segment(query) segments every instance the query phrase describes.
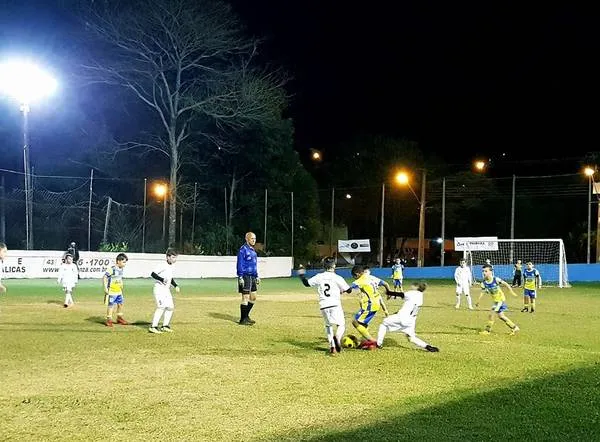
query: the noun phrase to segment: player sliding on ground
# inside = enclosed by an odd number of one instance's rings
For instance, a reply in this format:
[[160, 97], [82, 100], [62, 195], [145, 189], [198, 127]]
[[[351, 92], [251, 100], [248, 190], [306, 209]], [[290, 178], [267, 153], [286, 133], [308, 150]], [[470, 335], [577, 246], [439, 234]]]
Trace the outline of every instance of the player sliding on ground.
[[535, 269], [532, 262], [528, 261], [526, 264], [526, 268], [523, 272], [524, 282], [523, 288], [524, 286], [523, 298], [524, 306], [521, 312], [529, 312], [534, 313], [537, 294], [537, 290], [542, 287], [542, 279], [540, 274], [537, 269]]
[[483, 266], [483, 280], [481, 284], [482, 291], [476, 304], [478, 306], [482, 296], [487, 293], [491, 295], [493, 302], [492, 310], [488, 318], [488, 322], [484, 329], [480, 334], [489, 335], [494, 323], [494, 316], [497, 315], [499, 319], [503, 321], [511, 330], [511, 335], [515, 334], [519, 331], [519, 327], [510, 320], [504, 313], [508, 308], [505, 301], [506, 299], [501, 287], [502, 286], [506, 287], [513, 296], [517, 296], [512, 289], [510, 285], [501, 279], [494, 276], [492, 266], [487, 264]]
[[355, 280], [350, 288], [360, 290], [360, 309], [355, 315], [352, 323], [355, 328], [366, 340], [361, 344], [361, 348], [375, 348], [376, 342], [369, 333], [368, 328], [369, 324], [379, 310], [383, 310], [385, 316], [388, 317], [388, 311], [379, 291], [380, 286], [385, 287], [387, 293], [393, 293], [388, 283], [369, 274], [362, 265], [357, 265], [352, 268], [352, 274]]
[[[317, 287], [317, 291], [319, 300], [319, 307], [325, 323], [326, 336], [330, 346], [330, 354], [335, 355], [341, 351], [341, 343], [345, 330], [345, 319], [340, 296], [342, 292], [351, 293], [351, 289], [344, 279], [335, 273], [335, 258], [331, 257], [326, 257], [323, 262], [324, 272], [318, 274], [309, 279], [305, 278], [305, 268], [300, 268], [297, 273], [305, 287]], [[333, 326], [338, 326], [334, 335]]]
[[377, 340], [377, 347], [382, 348], [385, 335], [389, 331], [399, 331], [405, 334], [410, 342], [430, 352], [439, 352], [438, 348], [430, 345], [416, 336], [415, 332], [417, 316], [420, 308], [423, 304], [423, 293], [427, 287], [426, 282], [419, 282], [411, 284], [411, 289], [403, 293], [399, 293], [399, 296], [404, 299], [404, 303], [398, 313], [391, 315], [384, 319], [382, 324], [380, 325]]

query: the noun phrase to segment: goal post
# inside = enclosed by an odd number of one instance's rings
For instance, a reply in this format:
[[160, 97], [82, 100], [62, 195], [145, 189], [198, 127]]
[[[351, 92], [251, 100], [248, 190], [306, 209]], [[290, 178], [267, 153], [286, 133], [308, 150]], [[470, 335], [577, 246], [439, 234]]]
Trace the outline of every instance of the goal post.
[[484, 239], [476, 238], [455, 238], [455, 244], [458, 250], [462, 250], [464, 258], [471, 267], [474, 280], [481, 280], [481, 267], [489, 260], [494, 269], [494, 274], [510, 283], [513, 281], [514, 265], [520, 258], [524, 269], [527, 261], [531, 261], [540, 273], [544, 285], [549, 285], [561, 287], [570, 287], [564, 243], [562, 239], [500, 239], [493, 237], [485, 237]]

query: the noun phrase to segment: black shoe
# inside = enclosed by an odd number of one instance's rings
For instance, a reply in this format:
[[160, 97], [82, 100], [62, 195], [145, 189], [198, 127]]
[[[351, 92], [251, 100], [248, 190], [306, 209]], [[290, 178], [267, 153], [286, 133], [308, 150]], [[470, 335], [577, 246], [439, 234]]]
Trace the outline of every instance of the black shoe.
[[333, 337], [335, 348], [338, 353], [341, 352], [342, 349], [340, 344], [336, 336]]
[[521, 312], [527, 312], [529, 311], [528, 307], [523, 307], [525, 308], [521, 309]]
[[244, 318], [239, 321], [239, 325], [247, 325], [249, 326], [253, 325], [253, 322], [249, 322], [251, 321], [247, 318]]
[[534, 313], [534, 311], [536, 310], [532, 309], [531, 308], [530, 313]]
[[428, 344], [425, 348], [427, 351], [432, 352], [439, 352], [439, 348], [429, 345]]
[[245, 319], [251, 324], [249, 325], [252, 325], [256, 323], [256, 321], [255, 321], [248, 317], [248, 318]]

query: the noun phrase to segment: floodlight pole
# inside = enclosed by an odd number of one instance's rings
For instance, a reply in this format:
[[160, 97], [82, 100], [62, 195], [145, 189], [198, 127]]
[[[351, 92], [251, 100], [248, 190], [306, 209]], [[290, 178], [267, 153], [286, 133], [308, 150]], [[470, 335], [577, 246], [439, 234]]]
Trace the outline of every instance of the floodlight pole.
[[21, 107], [21, 111], [23, 115], [23, 149], [24, 171], [25, 201], [26, 250], [29, 250], [33, 249], [33, 230], [32, 207], [33, 203], [32, 199], [32, 185], [30, 163], [29, 134], [29, 116], [30, 108], [27, 103], [22, 103]]
[[592, 177], [590, 174], [589, 178], [588, 199], [588, 209], [587, 232], [587, 264], [590, 264], [591, 240], [591, 211], [592, 189]]

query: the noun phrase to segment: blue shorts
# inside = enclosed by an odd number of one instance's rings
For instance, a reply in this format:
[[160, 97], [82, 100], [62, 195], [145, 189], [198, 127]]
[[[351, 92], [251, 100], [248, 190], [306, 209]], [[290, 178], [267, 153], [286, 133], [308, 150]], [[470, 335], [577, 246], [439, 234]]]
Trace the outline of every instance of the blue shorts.
[[109, 294], [108, 301], [108, 306], [112, 306], [116, 304], [123, 304], [123, 297], [121, 293], [117, 294]]
[[528, 296], [530, 298], [535, 299], [536, 297], [536, 290], [524, 289], [524, 296]]
[[394, 279], [394, 285], [395, 287], [399, 287], [402, 286], [402, 279]]
[[367, 326], [374, 317], [377, 312], [378, 311], [376, 311], [361, 309], [355, 314], [354, 319], [361, 324], [365, 326]]
[[503, 301], [499, 302], [493, 303], [492, 310], [493, 311], [497, 313], [501, 313], [508, 310], [508, 308], [507, 304]]

